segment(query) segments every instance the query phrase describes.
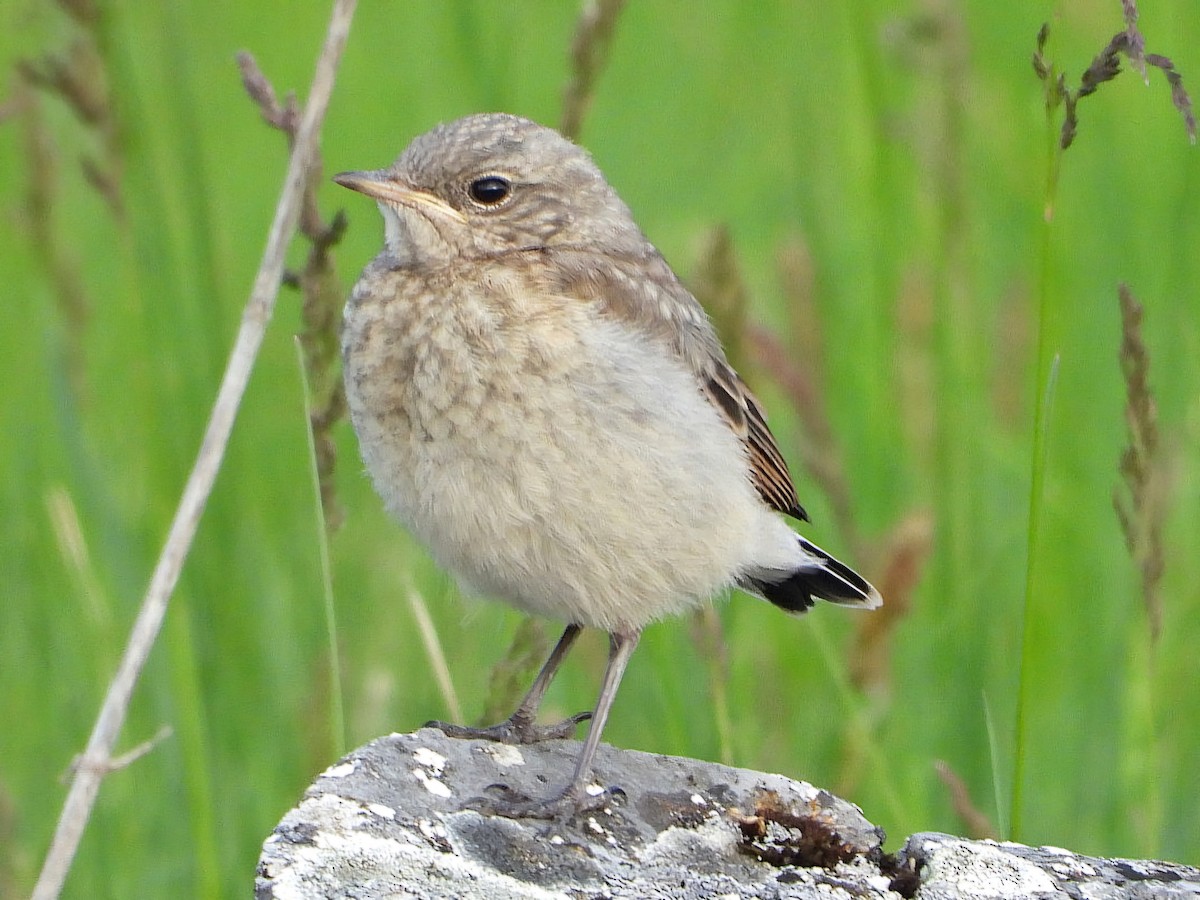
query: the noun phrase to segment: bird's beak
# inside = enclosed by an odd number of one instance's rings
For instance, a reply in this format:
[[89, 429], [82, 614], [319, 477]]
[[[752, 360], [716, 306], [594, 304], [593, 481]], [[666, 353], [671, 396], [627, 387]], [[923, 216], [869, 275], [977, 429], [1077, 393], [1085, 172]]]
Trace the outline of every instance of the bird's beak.
[[401, 205], [420, 210], [431, 210], [464, 224], [468, 221], [463, 214], [432, 193], [412, 188], [399, 181], [385, 170], [343, 172], [333, 176], [333, 180], [339, 185], [361, 193], [378, 201]]

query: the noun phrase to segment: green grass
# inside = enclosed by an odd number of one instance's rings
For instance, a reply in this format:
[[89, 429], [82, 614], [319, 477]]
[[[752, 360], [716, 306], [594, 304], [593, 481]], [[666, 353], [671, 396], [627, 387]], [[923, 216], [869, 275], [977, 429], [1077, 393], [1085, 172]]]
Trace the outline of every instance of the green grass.
[[[1161, 73], [1123, 75], [1080, 103], [1076, 143], [1063, 156], [1047, 225], [1047, 118], [1030, 59], [1041, 22], [1053, 23], [1047, 54], [1074, 82], [1122, 23], [1117, 0], [959, 4], [952, 20], [899, 15], [883, 0], [841, 4], [637, 2], [624, 11], [582, 138], [652, 238], [685, 276], [709, 227], [727, 222], [750, 293], [749, 319], [779, 334], [827, 409], [833, 443], [820, 444], [791, 407], [792, 394], [748, 347], [741, 348], [814, 519], [809, 534], [880, 580], [891, 570], [893, 530], [917, 513], [932, 518], [932, 539], [916, 543], [920, 577], [883, 637], [859, 638], [864, 619], [827, 607], [798, 622], [743, 596], [719, 608], [728, 653], [727, 730], [711, 701], [714, 672], [689, 621], [654, 626], [633, 659], [605, 737], [620, 746], [718, 759], [727, 744], [737, 764], [787, 773], [843, 792], [892, 835], [964, 828], [933, 764], [944, 759], [964, 780], [977, 808], [1024, 839], [1095, 853], [1200, 861], [1200, 658], [1194, 650], [1200, 603], [1200, 152], [1189, 144]], [[110, 3], [92, 32], [116, 125], [110, 144], [51, 94], [20, 90], [14, 62], [64, 52], [85, 32], [48, 2], [17, 0], [0, 11], [0, 190], [0, 510], [0, 896], [24, 896], [32, 887], [65, 791], [58, 779], [85, 742], [190, 467], [262, 247], [285, 167], [282, 138], [262, 125], [239, 84], [233, 53], [249, 48], [278, 90], [306, 89], [327, 13], [317, 4]], [[342, 745], [340, 703], [349, 746], [448, 714], [407, 600], [412, 586], [427, 600], [466, 717], [478, 716], [488, 696], [488, 674], [521, 620], [502, 606], [461, 601], [451, 581], [380, 511], [345, 421], [337, 426], [336, 492], [347, 519], [329, 543], [342, 697], [336, 696], [304, 402], [292, 336], [301, 329], [298, 296], [285, 291], [237, 423], [231, 448], [118, 747], [125, 750], [170, 724], [174, 735], [133, 766], [106, 779], [66, 891], [72, 897], [245, 895], [262, 838]], [[322, 140], [327, 171], [383, 165], [433, 122], [490, 108], [557, 122], [575, 10], [560, 0], [501, 6], [467, 1], [365, 4], [359, 12]], [[1142, 303], [1165, 491], [1162, 639], [1150, 641], [1139, 577], [1112, 507], [1127, 435], [1117, 284], [1125, 281]], [[1200, 11], [1186, 0], [1164, 0], [1141, 9], [1148, 50], [1170, 56], [1191, 90], [1200, 91]], [[370, 205], [327, 183], [320, 194], [325, 215], [345, 206], [352, 220], [336, 259], [346, 287], [380, 244], [381, 226]], [[592, 704], [606, 643], [587, 637], [548, 697], [549, 714]], [[783, 241], [800, 239], [811, 258], [811, 290], [784, 291], [773, 260]], [[117, 216], [79, 171], [81, 154], [117, 171], [123, 212]], [[849, 533], [834, 527], [840, 500], [800, 461], [813, 456], [845, 472]], [[28, 197], [38, 177], [52, 187], [49, 218], [34, 218]], [[870, 680], [855, 680], [857, 647], [882, 665]], [[1059, 360], [1052, 404], [1039, 408], [1053, 357]], [[74, 277], [86, 312], [64, 300]]]

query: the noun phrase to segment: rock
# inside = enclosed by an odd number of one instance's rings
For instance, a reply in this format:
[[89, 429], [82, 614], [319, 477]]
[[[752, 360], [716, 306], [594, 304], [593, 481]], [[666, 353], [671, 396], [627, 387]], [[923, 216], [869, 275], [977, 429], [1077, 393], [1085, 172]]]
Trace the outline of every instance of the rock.
[[[517, 747], [484, 741], [449, 738], [433, 728], [385, 737], [358, 749], [322, 774], [266, 841], [259, 866], [256, 893], [259, 900], [320, 897], [535, 898], [571, 896], [646, 897], [817, 897], [819, 885], [870, 885], [863, 898], [886, 897], [889, 880], [868, 860], [879, 854], [883, 836], [854, 806], [800, 781], [714, 764], [600, 746], [594, 776], [614, 791], [604, 808], [563, 821], [511, 820], [474, 811], [501, 784], [532, 797], [546, 797], [569, 781], [580, 745], [574, 741], [553, 741]], [[830, 868], [803, 868], [810, 859], [827, 863]]]
[[547, 797], [569, 781], [580, 745], [573, 741], [554, 741], [518, 747], [449, 737], [433, 729], [381, 738], [351, 753], [320, 776], [264, 843], [256, 884], [257, 900], [324, 898], [800, 898], [1043, 898], [1200, 897], [1200, 871], [1170, 864], [1091, 859], [1050, 848], [968, 841], [941, 834], [915, 834], [898, 855], [882, 853], [883, 832], [866, 820], [858, 808], [818, 788], [788, 778], [692, 760], [601, 746], [593, 774], [612, 791], [602, 808], [557, 821], [515, 820], [479, 813], [502, 787], [530, 797]]
[[1173, 898], [1200, 898], [1200, 870], [1183, 865], [1154, 861], [1086, 857], [1054, 846], [1036, 848], [1011, 842], [973, 841], [937, 833], [917, 833], [908, 839], [900, 855], [920, 872], [920, 900], [955, 900], [961, 898], [1075, 898], [1081, 900], [1166, 900]]

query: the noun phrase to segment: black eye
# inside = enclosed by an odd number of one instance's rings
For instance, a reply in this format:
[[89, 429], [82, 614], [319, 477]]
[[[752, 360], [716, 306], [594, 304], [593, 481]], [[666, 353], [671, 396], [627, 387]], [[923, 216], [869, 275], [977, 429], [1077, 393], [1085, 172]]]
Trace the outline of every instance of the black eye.
[[469, 193], [472, 199], [478, 203], [487, 206], [495, 206], [503, 202], [510, 196], [512, 189], [511, 183], [504, 177], [493, 175], [476, 178], [469, 186]]

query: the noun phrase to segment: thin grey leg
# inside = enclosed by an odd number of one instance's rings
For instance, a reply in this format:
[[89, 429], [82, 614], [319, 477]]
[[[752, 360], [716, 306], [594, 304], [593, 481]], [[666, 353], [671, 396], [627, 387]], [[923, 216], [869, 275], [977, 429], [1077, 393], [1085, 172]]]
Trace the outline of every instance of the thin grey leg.
[[434, 721], [427, 723], [427, 727], [438, 728], [450, 737], [485, 739], [508, 743], [532, 743], [543, 740], [573, 737], [578, 724], [592, 717], [592, 712], [579, 713], [561, 722], [546, 726], [536, 726], [535, 720], [546, 691], [571, 647], [582, 630], [582, 626], [572, 624], [567, 626], [524, 698], [510, 717], [494, 726], [479, 728]]
[[578, 801], [583, 799], [586, 783], [590, 776], [595, 755], [619, 685], [629, 660], [639, 641], [640, 631], [617, 632], [610, 635], [610, 652], [599, 695], [586, 741], [578, 759], [574, 775], [563, 796]]
[[510, 718], [514, 722], [522, 722], [532, 725], [535, 720], [546, 692], [567, 654], [582, 630], [581, 626], [571, 623], [566, 628], [526, 694]]
[[593, 719], [587, 738], [577, 759], [572, 779], [562, 792], [549, 799], [538, 800], [519, 795], [476, 800], [478, 812], [517, 818], [549, 819], [572, 815], [607, 803], [606, 795], [587, 796], [586, 788], [605, 725], [626, 667], [639, 641], [640, 630], [610, 633], [610, 651], [594, 712], [580, 714], [554, 726], [538, 726], [531, 724], [546, 690], [562, 660], [581, 630], [580, 626], [570, 625], [565, 631], [524, 699], [509, 720], [487, 729], [473, 729], [439, 723], [429, 723], [451, 736], [479, 737], [512, 743], [527, 743], [549, 737], [567, 737], [577, 724], [587, 718]]

